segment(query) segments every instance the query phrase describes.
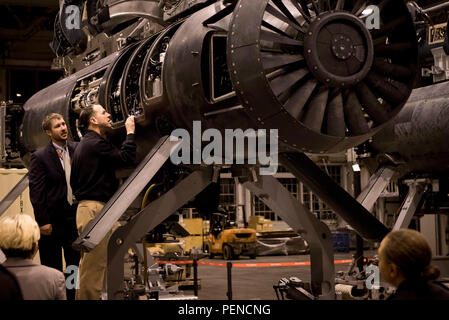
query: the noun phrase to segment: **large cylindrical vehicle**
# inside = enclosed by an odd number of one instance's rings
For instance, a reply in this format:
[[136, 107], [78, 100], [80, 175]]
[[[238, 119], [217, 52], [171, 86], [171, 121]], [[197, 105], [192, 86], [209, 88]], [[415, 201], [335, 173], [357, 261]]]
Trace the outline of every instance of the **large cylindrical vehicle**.
[[449, 81], [434, 85], [415, 89], [404, 107], [394, 120], [390, 123], [380, 132], [374, 136], [369, 146], [372, 152], [378, 153], [378, 161], [387, 160], [395, 162], [399, 165], [397, 169], [403, 175], [411, 172], [418, 173], [444, 173], [448, 171], [449, 167], [449, 103], [448, 99], [449, 93]]
[[30, 152], [44, 145], [47, 140], [40, 127], [43, 117], [50, 112], [58, 112], [64, 115], [70, 124], [70, 135], [76, 140], [82, 138], [77, 126], [77, 118], [83, 107], [96, 102], [101, 103], [112, 116], [113, 128], [112, 139], [119, 143], [124, 131], [124, 122], [128, 115], [135, 115], [137, 126], [137, 141], [139, 158], [145, 156], [160, 136], [167, 134], [177, 127], [192, 130], [193, 121], [201, 121], [201, 129], [278, 129], [280, 148], [314, 153], [337, 152], [359, 144], [377, 132], [400, 111], [410, 95], [417, 72], [417, 47], [414, 26], [403, 1], [388, 0], [376, 1], [241, 0], [237, 1], [217, 1], [169, 24], [161, 31], [133, 43], [74, 74], [35, 94], [26, 104], [22, 135], [25, 148]]

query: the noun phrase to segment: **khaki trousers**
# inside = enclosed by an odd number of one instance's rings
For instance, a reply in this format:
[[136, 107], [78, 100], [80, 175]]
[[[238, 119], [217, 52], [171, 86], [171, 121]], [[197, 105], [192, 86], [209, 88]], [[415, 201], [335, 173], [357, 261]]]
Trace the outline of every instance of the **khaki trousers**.
[[[79, 288], [76, 292], [76, 300], [100, 300], [107, 267], [107, 250], [109, 239], [113, 232], [119, 225], [118, 222], [114, 227], [94, 249], [88, 252], [82, 252], [79, 267]], [[84, 200], [79, 202], [76, 217], [76, 222], [78, 233], [81, 234], [88, 223], [101, 211], [105, 204], [102, 202], [90, 200]]]

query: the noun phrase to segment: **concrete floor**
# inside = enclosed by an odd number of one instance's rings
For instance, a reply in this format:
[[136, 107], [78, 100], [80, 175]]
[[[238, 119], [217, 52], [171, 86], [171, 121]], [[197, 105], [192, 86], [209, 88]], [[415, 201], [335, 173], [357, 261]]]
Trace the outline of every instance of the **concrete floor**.
[[[286, 266], [284, 267], [245, 267], [247, 268], [235, 267], [232, 268], [232, 290], [233, 300], [276, 300], [277, 298], [273, 287], [281, 278], [295, 276], [306, 282], [310, 281], [310, 266]], [[198, 300], [227, 300], [227, 268], [204, 265], [198, 265], [198, 276], [201, 282], [201, 287], [198, 293]], [[290, 256], [268, 256], [258, 257], [254, 260], [242, 258], [238, 260], [232, 260], [233, 263], [294, 262], [299, 262], [310, 261], [310, 255], [294, 255]], [[335, 253], [335, 260], [340, 260], [351, 259], [354, 252], [352, 251], [348, 253]], [[348, 270], [349, 264], [336, 264], [335, 267], [336, 272]], [[206, 262], [226, 263], [220, 256], [213, 259], [201, 259]], [[368, 251], [364, 254], [369, 258], [373, 258], [377, 251]], [[193, 294], [193, 290], [182, 290], [185, 295]]]

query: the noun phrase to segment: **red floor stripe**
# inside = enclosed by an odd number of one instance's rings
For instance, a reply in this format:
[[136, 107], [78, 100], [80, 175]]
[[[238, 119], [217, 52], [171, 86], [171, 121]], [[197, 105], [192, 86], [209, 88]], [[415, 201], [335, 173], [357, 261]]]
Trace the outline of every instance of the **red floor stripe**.
[[[296, 266], [308, 266], [311, 264], [310, 261], [306, 261], [302, 262], [291, 262], [269, 263], [232, 263], [232, 267], [273, 267]], [[186, 261], [156, 261], [156, 263], [163, 264], [193, 264], [193, 260]], [[228, 263], [216, 263], [212, 262], [198, 261], [198, 264], [211, 266], [222, 267], [226, 267]], [[335, 260], [334, 263], [337, 264], [345, 264], [353, 262], [350, 258], [345, 260]]]

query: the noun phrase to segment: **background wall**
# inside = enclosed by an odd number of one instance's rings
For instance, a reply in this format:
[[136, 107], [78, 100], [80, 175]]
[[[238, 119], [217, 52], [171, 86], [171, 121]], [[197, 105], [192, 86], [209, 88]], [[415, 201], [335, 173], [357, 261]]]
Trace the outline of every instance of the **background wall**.
[[[0, 199], [3, 199], [8, 193], [15, 185], [28, 171], [27, 169], [6, 169], [0, 168]], [[7, 217], [11, 217], [17, 214], [25, 214], [30, 215], [34, 220], [34, 212], [30, 200], [29, 192], [29, 188], [27, 188], [6, 211], [1, 217], [0, 219], [3, 219]], [[6, 259], [0, 249], [0, 263]], [[40, 264], [39, 253], [35, 256], [34, 261]]]

